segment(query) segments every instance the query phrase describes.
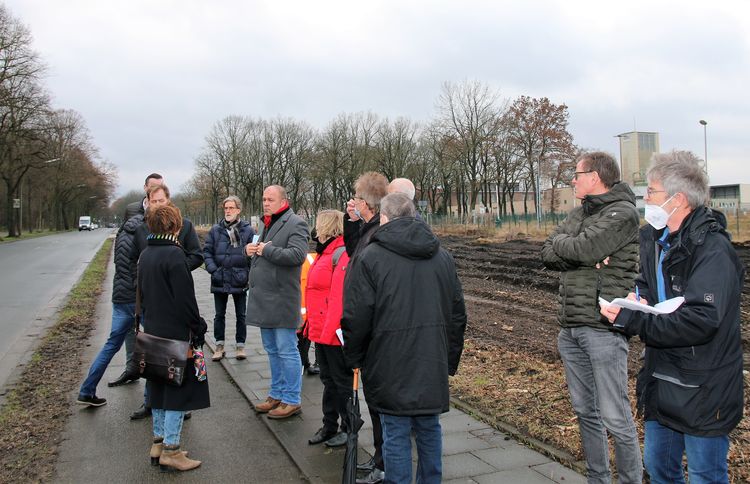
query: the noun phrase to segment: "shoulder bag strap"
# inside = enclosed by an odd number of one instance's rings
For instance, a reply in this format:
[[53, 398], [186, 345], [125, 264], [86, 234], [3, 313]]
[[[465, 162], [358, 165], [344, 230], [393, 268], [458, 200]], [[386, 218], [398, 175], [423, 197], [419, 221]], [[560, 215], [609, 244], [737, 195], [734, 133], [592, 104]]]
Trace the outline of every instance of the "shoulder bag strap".
[[140, 256], [136, 266], [136, 298], [134, 319], [135, 323], [135, 330], [136, 336], [140, 332], [141, 313], [141, 294], [138, 275], [140, 262]]
[[336, 249], [333, 254], [332, 261], [332, 266], [334, 270], [336, 267], [341, 257], [346, 249], [346, 247], [345, 246], [341, 246]]

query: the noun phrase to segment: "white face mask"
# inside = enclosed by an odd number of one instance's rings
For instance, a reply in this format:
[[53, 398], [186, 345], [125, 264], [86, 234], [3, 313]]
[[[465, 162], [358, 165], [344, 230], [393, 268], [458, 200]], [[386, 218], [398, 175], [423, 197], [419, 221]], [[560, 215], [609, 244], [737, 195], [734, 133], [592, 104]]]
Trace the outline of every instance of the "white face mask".
[[669, 217], [677, 210], [677, 206], [669, 213], [662, 207], [669, 202], [674, 196], [674, 194], [661, 205], [657, 205], [645, 204], [645, 219], [651, 226], [657, 230], [660, 230], [667, 226]]

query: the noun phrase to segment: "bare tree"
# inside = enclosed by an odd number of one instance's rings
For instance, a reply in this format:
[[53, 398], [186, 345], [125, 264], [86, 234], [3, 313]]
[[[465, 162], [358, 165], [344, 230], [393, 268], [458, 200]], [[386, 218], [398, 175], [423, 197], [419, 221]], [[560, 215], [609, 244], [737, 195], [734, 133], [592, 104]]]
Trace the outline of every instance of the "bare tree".
[[405, 176], [414, 162], [417, 148], [416, 138], [418, 131], [418, 125], [407, 118], [399, 117], [391, 124], [387, 118], [381, 122], [376, 133], [375, 154], [375, 159], [377, 170], [390, 180], [399, 177]]
[[572, 151], [572, 136], [568, 131], [568, 113], [566, 105], [555, 105], [546, 98], [532, 98], [522, 95], [511, 104], [509, 111], [508, 124], [510, 139], [525, 160], [528, 177], [527, 181], [535, 194], [535, 206], [539, 225], [542, 217], [540, 180], [543, 172], [554, 171], [550, 164]]
[[45, 67], [32, 49], [32, 37], [28, 28], [10, 14], [4, 5], [0, 4], [0, 176], [4, 182], [6, 190], [6, 218], [9, 236], [20, 236], [20, 227], [13, 210], [13, 201], [24, 175], [35, 166], [39, 167], [43, 161], [42, 146], [42, 120], [48, 108], [48, 97], [40, 83]]
[[[480, 188], [489, 151], [485, 145], [493, 139], [498, 129], [503, 108], [499, 100], [499, 94], [478, 81], [466, 82], [460, 84], [444, 83], [438, 102], [439, 118], [447, 136], [455, 140], [454, 147], [458, 149], [462, 169], [458, 174], [460, 184], [456, 186], [461, 211], [467, 211], [475, 206]], [[463, 195], [468, 188], [468, 196]]]

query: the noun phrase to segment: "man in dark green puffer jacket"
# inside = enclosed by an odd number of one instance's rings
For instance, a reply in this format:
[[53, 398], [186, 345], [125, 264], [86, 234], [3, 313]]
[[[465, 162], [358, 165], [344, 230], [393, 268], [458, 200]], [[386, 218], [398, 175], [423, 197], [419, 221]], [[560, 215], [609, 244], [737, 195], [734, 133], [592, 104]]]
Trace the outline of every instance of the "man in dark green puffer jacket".
[[611, 483], [607, 431], [613, 437], [620, 483], [640, 483], [642, 479], [642, 464], [640, 448], [627, 392], [627, 339], [621, 334], [613, 331], [599, 312], [598, 296], [609, 300], [615, 297], [624, 297], [632, 290], [638, 270], [639, 254], [638, 238], [639, 218], [635, 205], [635, 197], [628, 185], [620, 181], [619, 169], [614, 158], [604, 152], [586, 153], [579, 158], [572, 183], [576, 196], [581, 202], [546, 240], [542, 250], [542, 258], [546, 267], [561, 272], [559, 291], [560, 308], [558, 319], [562, 327], [558, 337], [558, 348], [564, 364], [572, 405], [578, 418], [582, 444], [586, 458], [589, 483]]

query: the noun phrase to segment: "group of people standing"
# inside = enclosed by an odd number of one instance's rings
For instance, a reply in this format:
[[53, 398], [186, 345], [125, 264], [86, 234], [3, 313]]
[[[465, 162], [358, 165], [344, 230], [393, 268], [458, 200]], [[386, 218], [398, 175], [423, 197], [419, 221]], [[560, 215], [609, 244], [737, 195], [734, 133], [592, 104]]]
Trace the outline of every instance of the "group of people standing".
[[[545, 241], [541, 256], [546, 267], [561, 272], [558, 349], [564, 365], [571, 402], [578, 419], [589, 483], [611, 483], [608, 435], [613, 439], [619, 483], [641, 483], [644, 463], [651, 483], [685, 483], [684, 456], [687, 460], [689, 483], [728, 483], [729, 434], [743, 416], [743, 364], [740, 330], [740, 299], [746, 271], [730, 241], [723, 214], [708, 207], [709, 192], [708, 177], [698, 162], [677, 152], [655, 155], [647, 174], [645, 225], [641, 228], [633, 191], [621, 180], [616, 160], [606, 153], [594, 152], [579, 157], [572, 183], [580, 203]], [[637, 382], [637, 407], [646, 422], [643, 459], [628, 395], [627, 359], [629, 338], [637, 335], [645, 346]], [[685, 299], [672, 313], [656, 314], [605, 303], [621, 296], [647, 306], [678, 297]]]
[[[145, 198], [126, 207], [126, 220], [117, 232], [114, 247], [115, 274], [113, 279], [112, 306], [112, 327], [106, 343], [95, 359], [79, 391], [77, 404], [98, 407], [106, 404], [106, 399], [96, 396], [96, 388], [113, 357], [125, 343], [129, 368], [133, 368], [136, 314], [141, 315], [144, 332], [157, 337], [187, 341], [195, 351], [200, 351], [204, 343], [207, 325], [199, 313], [191, 272], [203, 264], [203, 257], [199, 239], [191, 222], [182, 217], [179, 209], [170, 202], [170, 192], [161, 175], [154, 173], [147, 177], [144, 186]], [[137, 419], [152, 416], [153, 440], [150, 450], [151, 463], [165, 470], [189, 470], [198, 467], [202, 462], [187, 457], [180, 444], [183, 421], [190, 417], [190, 411], [210, 407], [208, 380], [199, 378], [193, 371], [185, 371], [184, 383], [178, 387], [148, 380], [144, 392], [144, 404], [130, 418]], [[138, 380], [138, 375], [127, 371], [109, 384], [110, 388]]]
[[[361, 370], [364, 392], [373, 425], [374, 457], [361, 465], [359, 483], [411, 482], [411, 435], [415, 436], [419, 460], [417, 482], [440, 482], [442, 474], [440, 414], [449, 410], [448, 376], [456, 372], [463, 347], [466, 315], [462, 291], [453, 260], [415, 211], [413, 184], [405, 179], [388, 180], [372, 171], [357, 179], [345, 212], [325, 209], [315, 216], [315, 256], [309, 254], [308, 224], [291, 210], [284, 188], [274, 184], [263, 191], [263, 216], [258, 235], [241, 216], [242, 202], [232, 195], [223, 201], [224, 218], [212, 228], [202, 250], [191, 224], [169, 201], [169, 190], [155, 173], [146, 180], [147, 197], [129, 215], [116, 237], [112, 331], [80, 389], [78, 402], [93, 407], [107, 402], [96, 396], [96, 387], [112, 357], [125, 342], [130, 355], [137, 292], [141, 294], [145, 332], [192, 342], [195, 349], [202, 346], [207, 326], [198, 313], [191, 272], [205, 261], [215, 302], [215, 361], [226, 356], [225, 316], [229, 295], [233, 298], [237, 320], [235, 357], [245, 359], [246, 324], [259, 327], [272, 374], [269, 396], [254, 409], [278, 420], [300, 413], [303, 363], [298, 350], [298, 332], [305, 317], [304, 336], [314, 342], [323, 385], [322, 426], [309, 440], [309, 444], [343, 445], [351, 428], [346, 409], [356, 368]], [[621, 180], [616, 160], [606, 153], [594, 152], [579, 157], [571, 184], [580, 203], [543, 243], [543, 265], [561, 273], [558, 347], [579, 426], [589, 483], [611, 483], [608, 436], [613, 437], [619, 482], [642, 483], [644, 466], [653, 483], [685, 482], [684, 456], [690, 483], [728, 483], [729, 433], [743, 417], [743, 384], [739, 304], [746, 271], [731, 244], [723, 214], [708, 207], [709, 181], [701, 165], [676, 153], [655, 156], [647, 175], [645, 221], [642, 228], [633, 191]], [[188, 374], [187, 383], [178, 388], [148, 382], [142, 412], [154, 413], [151, 461], [168, 469], [187, 470], [201, 465], [180, 449], [180, 430], [187, 411], [209, 406], [208, 383]], [[637, 335], [646, 344], [637, 383], [637, 407], [646, 422], [643, 456], [628, 395], [627, 359], [629, 338]], [[606, 302], [621, 296], [647, 306], [679, 297], [683, 303], [670, 313], [643, 312], [638, 306], [625, 308]], [[300, 268], [310, 256], [311, 262], [303, 285]], [[126, 383], [136, 377], [125, 373], [110, 386]]]
[[[107, 401], [96, 396], [96, 387], [110, 361], [124, 343], [132, 360], [134, 316], [140, 307], [145, 333], [190, 342], [197, 351], [203, 346], [207, 326], [198, 311], [190, 272], [205, 262], [215, 303], [214, 334], [217, 343], [212, 359], [219, 360], [226, 356], [225, 313], [231, 294], [237, 319], [235, 358], [245, 359], [246, 325], [259, 327], [272, 376], [268, 397], [254, 406], [257, 412], [280, 420], [300, 413], [303, 364], [296, 344], [305, 314], [304, 336], [316, 344], [316, 359], [324, 387], [322, 427], [309, 439], [309, 444], [343, 445], [351, 427], [346, 410], [356, 368], [361, 369], [365, 396], [372, 417], [376, 453], [372, 460], [357, 467], [362, 471], [358, 483], [403, 482], [411, 479], [411, 431], [417, 435], [420, 482], [439, 482], [442, 474], [439, 414], [448, 411], [448, 375], [456, 372], [462, 348], [466, 317], [462, 291], [452, 259], [414, 209], [414, 184], [403, 178], [390, 183], [379, 173], [367, 172], [357, 180], [346, 211], [324, 210], [315, 215], [315, 253], [302, 287], [301, 267], [307, 259], [310, 236], [307, 223], [291, 210], [284, 187], [272, 184], [263, 191], [263, 214], [258, 234], [241, 216], [241, 200], [231, 195], [223, 201], [224, 218], [211, 228], [202, 249], [192, 225], [169, 200], [169, 191], [158, 174], [149, 175], [144, 186], [147, 194], [137, 207], [131, 204], [116, 238], [112, 329], [107, 342], [95, 360], [79, 392], [78, 404], [98, 407]], [[148, 381], [142, 406], [131, 418], [153, 417], [153, 439], [150, 461], [166, 470], [189, 470], [201, 465], [180, 448], [181, 423], [195, 410], [210, 406], [208, 383], [187, 370], [184, 384], [178, 388]], [[136, 380], [138, 376], [126, 372], [108, 385], [117, 386]]]
[[358, 178], [345, 213], [327, 209], [317, 214], [315, 228], [316, 256], [309, 268], [304, 289], [300, 285], [300, 269], [307, 256], [308, 239], [307, 224], [290, 210], [283, 187], [268, 186], [263, 194], [263, 221], [258, 240], [244, 247], [250, 261], [247, 324], [260, 327], [263, 346], [268, 355], [271, 371], [271, 386], [267, 399], [255, 405], [256, 411], [278, 420], [300, 413], [302, 364], [297, 347], [296, 332], [302, 322], [300, 296], [305, 295], [306, 336], [314, 343], [324, 389], [322, 399], [323, 425], [309, 440], [310, 445], [324, 443], [332, 447], [344, 444], [351, 427], [346, 411], [354, 376], [353, 369], [361, 369], [365, 397], [371, 415], [376, 453], [370, 461], [357, 466], [363, 473], [357, 483], [406, 482], [411, 480], [411, 432], [416, 433], [419, 458], [418, 481], [439, 483], [442, 475], [439, 414], [448, 411], [448, 375], [456, 372], [462, 348], [466, 317], [462, 292], [452, 257], [443, 250], [429, 227], [415, 215], [413, 184], [402, 178], [389, 183], [383, 175], [369, 171]]

